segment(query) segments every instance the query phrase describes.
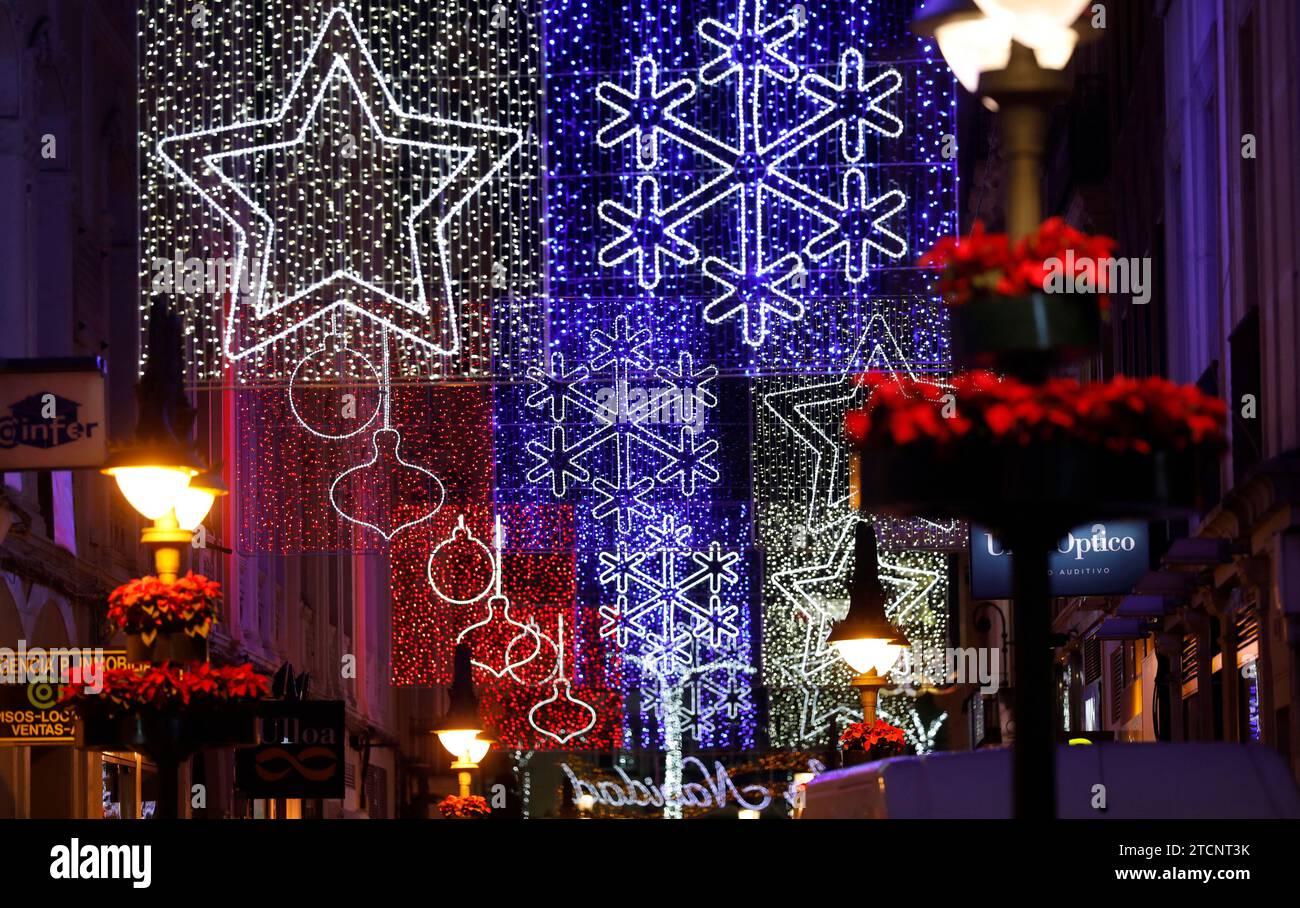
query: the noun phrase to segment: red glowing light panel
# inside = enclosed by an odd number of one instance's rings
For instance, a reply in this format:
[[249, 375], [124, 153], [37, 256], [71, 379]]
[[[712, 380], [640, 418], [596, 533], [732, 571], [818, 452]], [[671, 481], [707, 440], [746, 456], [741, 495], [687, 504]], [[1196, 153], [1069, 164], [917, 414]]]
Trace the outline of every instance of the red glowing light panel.
[[[575, 610], [576, 586], [573, 516], [570, 505], [489, 505], [446, 509], [428, 524], [403, 534], [394, 542], [392, 554], [393, 644], [393, 684], [417, 686], [451, 683], [454, 645], [463, 640], [471, 645], [484, 720], [504, 747], [528, 749], [606, 749], [616, 746], [622, 723], [617, 667], [600, 645], [596, 614]], [[564, 678], [560, 679], [557, 646], [564, 650]], [[500, 554], [499, 591], [496, 570], [498, 538]]]
[[281, 554], [382, 551], [396, 539], [466, 503], [492, 500], [492, 399], [490, 389], [476, 384], [395, 384], [386, 427], [381, 397], [373, 384], [343, 382], [304, 389], [298, 385], [235, 390], [236, 430], [241, 441], [234, 456], [239, 551], [252, 554]]

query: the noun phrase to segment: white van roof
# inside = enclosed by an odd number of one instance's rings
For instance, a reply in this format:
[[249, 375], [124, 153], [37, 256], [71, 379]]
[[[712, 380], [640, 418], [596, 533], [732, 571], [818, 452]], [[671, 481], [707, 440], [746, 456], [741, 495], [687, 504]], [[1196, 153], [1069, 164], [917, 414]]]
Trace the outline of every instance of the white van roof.
[[[1108, 743], [1057, 747], [1057, 815], [1061, 818], [1300, 818], [1300, 794], [1284, 760], [1273, 750], [1258, 744], [1207, 743]], [[821, 774], [807, 786], [804, 818], [1008, 818], [1012, 816], [1012, 750], [1002, 747], [969, 752], [895, 758]], [[1105, 785], [1105, 810], [1093, 808], [1094, 785]]]

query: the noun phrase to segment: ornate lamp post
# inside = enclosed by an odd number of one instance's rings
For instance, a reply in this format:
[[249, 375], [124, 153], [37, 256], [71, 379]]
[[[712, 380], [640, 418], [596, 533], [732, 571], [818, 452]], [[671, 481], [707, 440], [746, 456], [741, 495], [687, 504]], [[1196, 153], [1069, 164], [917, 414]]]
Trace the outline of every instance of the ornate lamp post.
[[433, 730], [442, 745], [454, 758], [451, 768], [458, 771], [459, 796], [467, 797], [471, 794], [472, 770], [476, 769], [490, 748], [491, 740], [483, 737], [482, 721], [479, 717], [478, 700], [473, 687], [471, 651], [467, 644], [459, 644], [455, 652], [455, 666], [448, 713], [441, 718]]
[[[1013, 241], [1034, 233], [1041, 220], [1041, 182], [1046, 128], [1051, 104], [1069, 94], [1070, 78], [1063, 72], [1083, 32], [1076, 27], [1090, 0], [940, 0], [911, 24], [915, 33], [934, 38], [951, 69], [967, 90], [982, 95], [985, 106], [998, 112], [1008, 171], [1007, 232]], [[1014, 760], [1015, 813], [1018, 817], [1053, 818], [1056, 814], [1054, 726], [1052, 720], [1052, 656], [1050, 633], [1049, 551], [1057, 538], [1086, 514], [1091, 504], [1077, 488], [1054, 488], [1040, 479], [1043, 495], [1034, 501], [996, 501], [988, 516], [1014, 551], [1015, 684], [1013, 691], [1016, 726]], [[998, 343], [1019, 339], [1025, 313], [1007, 309], [994, 330], [1001, 338], [977, 333], [973, 336]], [[1047, 351], [1061, 344], [1045, 332], [1030, 345], [1043, 348], [1034, 367], [1022, 370], [1040, 381], [1047, 377]], [[1026, 464], [1025, 488], [1033, 487], [1040, 464]], [[1035, 327], [1044, 321], [1042, 301], [1032, 301]]]
[[1012, 239], [1030, 234], [1041, 221], [1041, 168], [1048, 112], [1052, 103], [1068, 94], [1071, 81], [1063, 71], [1083, 33], [1075, 25], [1090, 0], [940, 0], [912, 23], [914, 32], [935, 39], [949, 67], [968, 91], [982, 95], [986, 107], [999, 111], [1008, 173], [1007, 226]]
[[855, 526], [854, 567], [852, 576], [848, 584], [850, 596], [848, 614], [832, 628], [828, 641], [841, 657], [857, 674], [851, 683], [858, 690], [866, 723], [874, 723], [879, 690], [888, 683], [888, 671], [897, 661], [909, 642], [899, 629], [888, 620], [885, 611], [887, 596], [879, 576], [876, 535], [873, 526], [860, 520]]
[[126, 500], [153, 525], [142, 530], [141, 542], [153, 550], [157, 577], [168, 582], [178, 579], [182, 548], [190, 542], [193, 531], [208, 513], [216, 497], [227, 493], [218, 471], [204, 471], [190, 440], [196, 413], [184, 391], [180, 321], [162, 302], [156, 302], [151, 311], [149, 334], [149, 362], [135, 392], [139, 413], [133, 440], [113, 452], [101, 472], [113, 476]]

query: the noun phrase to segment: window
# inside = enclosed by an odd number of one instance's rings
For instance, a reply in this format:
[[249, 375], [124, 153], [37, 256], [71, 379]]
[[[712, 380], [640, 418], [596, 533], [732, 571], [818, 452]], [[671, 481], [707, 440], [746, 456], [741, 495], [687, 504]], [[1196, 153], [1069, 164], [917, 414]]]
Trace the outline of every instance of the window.
[[1123, 719], [1124, 693], [1127, 687], [1127, 680], [1125, 674], [1125, 657], [1124, 646], [1122, 642], [1113, 649], [1110, 656], [1111, 708], [1112, 723], [1118, 723]]
[[1101, 677], [1101, 642], [1094, 637], [1085, 640], [1083, 646], [1083, 668], [1085, 685], [1095, 683]]
[[1181, 661], [1181, 680], [1183, 685], [1195, 682], [1197, 678], [1197, 668], [1199, 644], [1196, 634], [1188, 634], [1184, 636]]
[[[1232, 462], [1234, 484], [1240, 481], [1248, 471], [1262, 459], [1263, 439], [1261, 405], [1260, 319], [1258, 307], [1252, 307], [1229, 337], [1230, 367], [1230, 395], [1228, 406], [1231, 424]], [[1247, 394], [1253, 401], [1253, 411], [1247, 409]]]

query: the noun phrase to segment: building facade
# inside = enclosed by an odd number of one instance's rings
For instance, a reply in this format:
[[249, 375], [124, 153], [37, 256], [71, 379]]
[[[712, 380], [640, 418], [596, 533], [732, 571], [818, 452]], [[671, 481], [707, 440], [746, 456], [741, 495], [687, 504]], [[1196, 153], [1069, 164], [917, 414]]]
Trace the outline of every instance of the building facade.
[[[1, 0], [0, 22], [0, 358], [99, 356], [106, 370], [110, 438], [124, 442], [134, 429], [140, 295], [136, 129], [136, 13], [134, 0]], [[212, 641], [213, 661], [252, 664], [269, 674], [286, 662], [311, 676], [310, 697], [345, 700], [348, 713], [346, 799], [321, 803], [247, 801], [235, 791], [231, 751], [206, 754], [194, 761], [191, 783], [206, 786], [190, 808], [195, 816], [395, 816], [400, 780], [398, 705], [389, 681], [387, 566], [374, 557], [332, 556], [275, 559], [222, 551], [239, 516], [230, 498], [222, 500], [205, 522], [211, 546], [191, 552], [188, 567], [224, 582], [225, 605]], [[138, 543], [141, 521], [108, 478], [93, 470], [5, 474], [0, 489], [0, 646], [121, 648], [124, 639], [111, 637], [104, 616], [108, 592], [122, 581], [152, 571], [149, 555]], [[132, 816], [149, 810], [153, 784], [150, 766], [132, 755], [80, 751], [70, 746], [0, 741], [0, 818]], [[197, 394], [200, 450], [214, 463], [228, 461], [232, 435], [221, 395]]]
[[[1055, 115], [1044, 177], [1045, 206], [1082, 230], [1116, 237], [1116, 256], [1149, 260], [1153, 285], [1148, 302], [1115, 296], [1101, 355], [1079, 369], [1081, 377], [1164, 375], [1223, 397], [1230, 415], [1230, 451], [1203, 479], [1206, 509], [1190, 518], [1151, 524], [1150, 570], [1127, 595], [1058, 599], [1055, 608], [1061, 734], [1122, 741], [1258, 741], [1279, 751], [1300, 779], [1300, 664], [1296, 652], [1300, 605], [1300, 365], [1296, 297], [1300, 250], [1294, 223], [1300, 188], [1289, 150], [1300, 140], [1300, 85], [1291, 51], [1300, 35], [1300, 8], [1286, 0], [1151, 0], [1105, 4], [1105, 35], [1080, 49], [1072, 63], [1074, 93]], [[996, 141], [968, 162], [967, 215], [997, 223], [999, 179]], [[966, 639], [985, 647], [998, 647], [1010, 603], [964, 603]], [[997, 742], [996, 698], [983, 698], [971, 742]]]

